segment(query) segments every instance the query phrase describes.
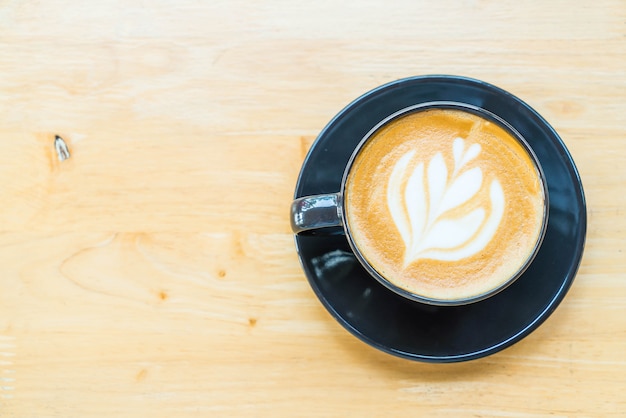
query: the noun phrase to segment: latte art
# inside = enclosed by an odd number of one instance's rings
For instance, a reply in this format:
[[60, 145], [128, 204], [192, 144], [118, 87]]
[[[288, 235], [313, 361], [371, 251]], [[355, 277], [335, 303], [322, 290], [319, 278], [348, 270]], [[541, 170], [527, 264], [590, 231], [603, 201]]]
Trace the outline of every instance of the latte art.
[[480, 166], [464, 170], [468, 163], [480, 154], [480, 145], [474, 143], [466, 149], [464, 140], [457, 136], [452, 147], [455, 166], [448, 181], [448, 169], [441, 153], [437, 153], [425, 166], [420, 160], [416, 165], [415, 150], [411, 150], [401, 157], [395, 165], [390, 177], [387, 192], [387, 206], [405, 245], [403, 267], [421, 258], [429, 258], [444, 261], [456, 261], [474, 255], [483, 249], [494, 237], [504, 212], [505, 199], [502, 187], [497, 179], [493, 179], [489, 186], [489, 207], [479, 207], [467, 213], [460, 212], [455, 216], [446, 216], [451, 212], [471, 199], [476, 199], [479, 191], [483, 186], [483, 174]]
[[409, 113], [384, 125], [371, 136], [359, 151], [347, 174], [343, 196], [346, 225], [356, 253], [387, 282], [410, 293], [434, 300], [463, 300], [482, 295], [500, 287], [516, 274], [532, 256], [542, 234], [544, 223], [544, 191], [538, 168], [530, 154], [518, 139], [498, 124], [470, 112], [456, 109], [436, 108]]

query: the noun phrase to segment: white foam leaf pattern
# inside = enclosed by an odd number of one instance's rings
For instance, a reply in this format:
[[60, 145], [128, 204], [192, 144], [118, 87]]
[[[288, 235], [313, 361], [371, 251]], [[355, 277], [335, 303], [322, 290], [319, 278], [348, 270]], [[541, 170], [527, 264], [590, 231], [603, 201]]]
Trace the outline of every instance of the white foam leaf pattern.
[[439, 153], [437, 153], [430, 162], [428, 168], [428, 180], [429, 202], [430, 202], [428, 222], [431, 223], [438, 217], [438, 210], [446, 188], [447, 176], [448, 176], [447, 169], [443, 156]]
[[425, 171], [425, 161], [416, 161], [414, 150], [408, 152], [396, 163], [391, 175], [387, 192], [387, 203], [394, 222], [405, 245], [404, 261], [405, 267], [420, 259], [428, 258], [446, 261], [456, 261], [473, 255], [482, 250], [493, 238], [504, 213], [504, 193], [498, 179], [493, 179], [489, 187], [490, 209], [480, 207], [457, 217], [443, 216], [452, 209], [456, 208], [476, 197], [482, 187], [483, 175], [481, 168], [477, 167], [462, 171], [464, 166], [480, 154], [480, 145], [473, 144], [465, 150], [465, 141], [461, 138], [456, 138], [453, 143], [452, 150], [455, 166], [449, 181], [448, 171], [443, 154], [437, 153], [429, 162]]
[[[388, 187], [387, 203], [393, 219], [405, 244], [412, 240], [411, 236], [413, 230], [420, 231], [422, 229], [412, 228], [409, 223], [409, 219], [404, 208], [403, 193], [399, 192], [402, 186], [403, 176], [408, 171], [408, 166], [416, 151], [409, 151], [397, 162], [391, 174]], [[416, 194], [412, 194], [408, 196], [406, 204], [413, 206], [412, 201], [416, 200], [424, 202], [422, 197]], [[414, 213], [420, 213], [414, 206], [409, 210]], [[421, 163], [418, 167], [424, 167]], [[391, 189], [397, 192], [391, 193]], [[414, 173], [418, 171], [416, 167]], [[416, 217], [421, 219], [421, 216]]]
[[459, 137], [457, 137], [453, 142], [453, 153], [455, 164], [455, 168], [458, 167], [463, 155], [464, 143], [463, 139]]
[[439, 248], [456, 247], [461, 245], [472, 237], [477, 231], [485, 217], [485, 209], [479, 208], [458, 219], [452, 220], [443, 219], [435, 223], [432, 227], [431, 233], [423, 240], [421, 245], [424, 249], [433, 248]]
[[451, 186], [447, 189], [438, 209], [438, 216], [449, 210], [466, 202], [474, 196], [480, 189], [482, 182], [482, 171], [478, 166], [461, 174], [452, 182]]
[[472, 144], [468, 149], [460, 163], [459, 168], [467, 164], [468, 162], [477, 157], [480, 152], [481, 149], [479, 144]]
[[424, 168], [422, 162], [416, 166], [408, 181], [405, 191], [407, 212], [409, 214], [414, 213], [419, 215], [417, 216], [408, 216], [410, 229], [411, 233], [422, 233], [425, 226], [426, 202], [426, 194], [424, 188], [424, 181], [423, 176]]

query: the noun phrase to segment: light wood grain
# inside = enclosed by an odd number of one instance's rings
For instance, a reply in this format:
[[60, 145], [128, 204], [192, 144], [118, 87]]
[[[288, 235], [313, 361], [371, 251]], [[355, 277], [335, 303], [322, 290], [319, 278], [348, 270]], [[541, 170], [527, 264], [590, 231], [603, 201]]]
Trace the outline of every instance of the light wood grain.
[[[358, 416], [624, 416], [626, 412], [626, 193], [626, 3], [620, 0], [579, 3], [564, 1], [315, 1], [99, 1], [0, 1], [0, 400], [0, 417], [37, 417]], [[297, 258], [286, 214], [301, 164], [318, 131], [346, 104], [369, 89], [401, 77], [434, 73], [460, 74], [485, 80], [517, 94], [546, 117], [561, 135], [575, 159], [585, 185], [589, 215], [587, 247], [578, 277], [562, 305], [536, 332], [509, 349], [480, 361], [448, 365], [416, 364], [378, 352], [354, 338], [331, 318], [309, 288]], [[55, 134], [65, 138], [72, 158], [60, 163], [52, 145]]]

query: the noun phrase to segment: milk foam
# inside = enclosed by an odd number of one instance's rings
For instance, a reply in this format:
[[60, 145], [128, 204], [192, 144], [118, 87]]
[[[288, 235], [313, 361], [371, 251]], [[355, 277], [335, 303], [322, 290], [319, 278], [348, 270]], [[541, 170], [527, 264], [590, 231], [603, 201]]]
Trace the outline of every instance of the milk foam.
[[517, 138], [497, 124], [470, 112], [453, 109], [429, 109], [404, 116], [384, 126], [368, 139], [354, 161], [346, 179], [344, 194], [344, 213], [354, 246], [362, 257], [388, 282], [413, 294], [436, 300], [461, 300], [485, 294], [505, 284], [523, 268], [534, 253], [544, 228], [545, 213], [545, 194], [540, 174], [532, 156]]
[[437, 153], [428, 161], [420, 161], [415, 150], [408, 151], [397, 162], [392, 170], [387, 189], [387, 206], [405, 246], [404, 259], [404, 267], [420, 259], [431, 259], [443, 261], [457, 261], [474, 255], [483, 250], [494, 237], [504, 214], [505, 198], [502, 186], [497, 179], [493, 179], [489, 186], [489, 202], [478, 202], [480, 207], [464, 213], [454, 210], [472, 199], [476, 199], [483, 185], [483, 172], [480, 166], [464, 170], [465, 166], [479, 155], [481, 150], [480, 145], [475, 143], [466, 148], [465, 140], [459, 137], [454, 140], [451, 152], [454, 160], [454, 167], [450, 176], [442, 153]]

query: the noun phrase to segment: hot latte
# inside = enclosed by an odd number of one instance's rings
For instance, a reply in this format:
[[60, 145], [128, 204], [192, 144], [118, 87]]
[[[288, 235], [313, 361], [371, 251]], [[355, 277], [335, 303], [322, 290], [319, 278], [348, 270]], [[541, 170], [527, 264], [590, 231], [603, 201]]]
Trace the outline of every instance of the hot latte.
[[344, 207], [347, 225], [357, 251], [376, 271], [393, 285], [422, 297], [439, 300], [458, 300], [472, 298], [489, 292], [505, 283], [521, 269], [532, 255], [542, 233], [544, 222], [544, 190], [538, 169], [529, 153], [514, 136], [498, 124], [468, 111], [453, 109], [435, 108], [407, 114], [386, 124], [370, 137], [357, 155], [346, 178], [344, 194]]

